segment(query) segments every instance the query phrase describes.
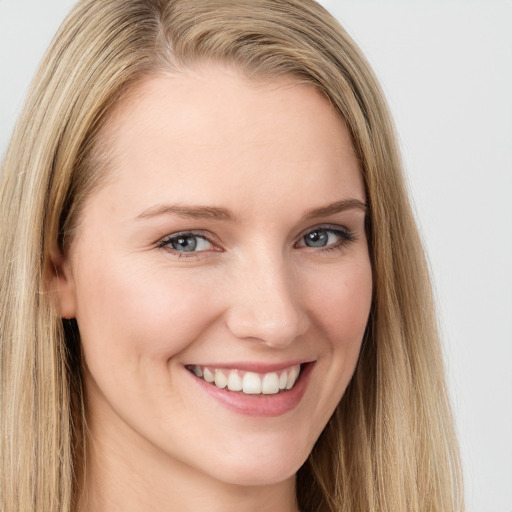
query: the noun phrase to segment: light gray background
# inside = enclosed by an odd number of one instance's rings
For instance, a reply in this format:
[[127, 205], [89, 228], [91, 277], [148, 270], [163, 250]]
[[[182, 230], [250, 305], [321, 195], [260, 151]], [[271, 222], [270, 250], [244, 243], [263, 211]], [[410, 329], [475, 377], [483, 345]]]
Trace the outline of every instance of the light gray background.
[[[428, 251], [434, 279], [450, 385], [464, 462], [468, 512], [512, 512], [512, 1], [506, 0], [323, 0], [323, 4], [334, 13], [364, 51], [380, 78], [394, 114], [418, 219]], [[73, 2], [69, 0], [0, 0], [0, 155], [4, 151], [31, 77], [53, 34]]]

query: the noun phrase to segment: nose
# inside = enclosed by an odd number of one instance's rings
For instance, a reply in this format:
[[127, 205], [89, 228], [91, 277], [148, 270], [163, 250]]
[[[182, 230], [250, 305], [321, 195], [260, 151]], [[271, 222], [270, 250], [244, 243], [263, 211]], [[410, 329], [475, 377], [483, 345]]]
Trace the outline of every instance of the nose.
[[272, 258], [267, 256], [253, 259], [237, 271], [236, 275], [230, 283], [232, 287], [230, 291], [231, 301], [227, 316], [227, 324], [229, 329], [237, 338], [263, 342], [267, 345], [276, 348], [285, 348], [299, 336], [305, 333], [309, 326], [308, 316], [301, 302], [301, 295], [298, 282], [294, 279], [282, 258]]

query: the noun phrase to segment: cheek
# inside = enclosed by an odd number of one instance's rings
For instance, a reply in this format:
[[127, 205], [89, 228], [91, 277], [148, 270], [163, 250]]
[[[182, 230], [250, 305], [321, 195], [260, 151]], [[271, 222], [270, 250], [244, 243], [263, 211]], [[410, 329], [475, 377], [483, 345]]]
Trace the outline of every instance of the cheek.
[[367, 323], [372, 300], [372, 275], [369, 260], [362, 259], [358, 261], [345, 263], [334, 271], [322, 276], [317, 281], [317, 286], [309, 286], [309, 291], [311, 316], [320, 327], [326, 339], [330, 341], [331, 349], [341, 348], [348, 349], [354, 348], [358, 352], [359, 348]]
[[85, 268], [77, 285], [78, 308], [77, 317], [86, 359], [92, 363], [92, 359], [118, 363], [129, 367], [143, 360], [151, 360], [163, 365], [173, 356], [186, 348], [206, 327], [216, 317], [207, 279], [192, 278], [187, 272], [172, 272], [156, 268], [150, 270], [133, 264], [125, 265], [118, 261], [110, 265], [104, 258], [101, 266]]

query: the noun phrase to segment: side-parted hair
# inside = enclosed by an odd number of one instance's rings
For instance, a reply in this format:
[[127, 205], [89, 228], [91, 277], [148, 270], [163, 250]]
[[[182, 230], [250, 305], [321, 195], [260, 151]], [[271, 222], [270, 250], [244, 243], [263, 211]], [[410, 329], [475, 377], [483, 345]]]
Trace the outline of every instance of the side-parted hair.
[[340, 25], [325, 9], [311, 0], [81, 0], [62, 25], [40, 67], [6, 153], [0, 178], [0, 512], [70, 512], [76, 510], [77, 489], [86, 439], [79, 334], [72, 322], [62, 320], [56, 312], [46, 283], [52, 271], [50, 253], [57, 248], [66, 253], [84, 200], [99, 186], [106, 173], [102, 131], [116, 106], [135, 85], [155, 74], [179, 72], [202, 62], [225, 62], [257, 80], [288, 75], [321, 91], [348, 126], [365, 184], [368, 204], [367, 229], [374, 284], [373, 304], [358, 364], [348, 389], [296, 479], [298, 504], [304, 512], [457, 512], [463, 510], [461, 472], [446, 387], [427, 266], [404, 183], [394, 129], [381, 89], [361, 52]]

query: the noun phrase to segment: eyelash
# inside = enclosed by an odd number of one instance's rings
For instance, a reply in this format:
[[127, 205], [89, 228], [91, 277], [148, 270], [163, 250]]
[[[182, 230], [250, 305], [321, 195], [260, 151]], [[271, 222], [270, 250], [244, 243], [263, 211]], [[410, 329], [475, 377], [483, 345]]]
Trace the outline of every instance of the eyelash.
[[[329, 234], [333, 234], [339, 237], [338, 241], [327, 246], [318, 248], [318, 252], [325, 252], [344, 250], [348, 245], [356, 240], [356, 235], [348, 230], [348, 229], [338, 226], [320, 225], [301, 234], [300, 241], [303, 241], [306, 236], [315, 232], [316, 231], [323, 231]], [[303, 245], [298, 247], [304, 247], [314, 249], [314, 247]]]
[[205, 241], [212, 245], [216, 245], [208, 237], [203, 234], [199, 232], [193, 231], [183, 231], [167, 236], [160, 240], [157, 244], [157, 248], [161, 248], [175, 255], [179, 258], [186, 257], [197, 257], [197, 255], [203, 252], [208, 252], [206, 251], [192, 251], [188, 252], [184, 251], [179, 251], [171, 247], [171, 243], [178, 240], [180, 238], [190, 238], [194, 237]]
[[[338, 241], [325, 247], [318, 247], [315, 252], [327, 252], [345, 249], [347, 245], [357, 240], [356, 236], [351, 232], [345, 228], [338, 226], [321, 225], [306, 231], [300, 235], [299, 240], [303, 241], [306, 236], [317, 231], [322, 231], [328, 234], [333, 234], [341, 238]], [[197, 257], [198, 254], [209, 251], [178, 251], [170, 246], [172, 242], [181, 238], [194, 238], [201, 239], [215, 246], [215, 243], [202, 233], [194, 231], [185, 231], [166, 236], [157, 243], [157, 248], [161, 248], [175, 255], [179, 258], [186, 257]], [[298, 241], [293, 247], [315, 249], [314, 247], [303, 245], [298, 246]]]

